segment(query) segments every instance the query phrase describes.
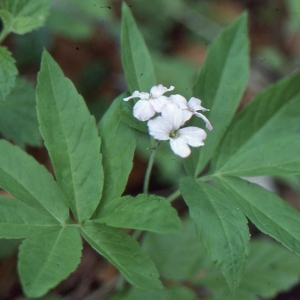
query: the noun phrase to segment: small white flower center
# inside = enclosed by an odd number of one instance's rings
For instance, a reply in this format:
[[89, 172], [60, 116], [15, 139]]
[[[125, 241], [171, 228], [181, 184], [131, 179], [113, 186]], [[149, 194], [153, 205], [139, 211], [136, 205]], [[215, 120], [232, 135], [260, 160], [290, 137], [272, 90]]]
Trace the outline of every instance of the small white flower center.
[[169, 137], [172, 138], [176, 138], [180, 135], [179, 134], [177, 130], [174, 130], [170, 132]]

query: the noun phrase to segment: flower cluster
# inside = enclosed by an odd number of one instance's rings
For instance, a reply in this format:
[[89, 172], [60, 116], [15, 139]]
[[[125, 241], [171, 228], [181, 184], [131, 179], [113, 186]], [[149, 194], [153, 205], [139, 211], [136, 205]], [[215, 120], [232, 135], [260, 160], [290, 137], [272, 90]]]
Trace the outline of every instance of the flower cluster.
[[169, 96], [169, 97], [163, 95], [165, 92], [174, 90], [174, 87], [167, 88], [160, 84], [151, 88], [150, 93], [136, 91], [129, 97], [123, 99], [125, 102], [133, 98], [140, 98], [140, 100], [134, 105], [133, 112], [134, 117], [141, 121], [148, 121], [147, 126], [148, 126], [149, 134], [157, 140], [169, 140], [171, 148], [174, 153], [182, 157], [187, 157], [191, 152], [189, 146], [196, 147], [203, 146], [206, 136], [206, 132], [202, 129], [194, 126], [182, 127], [193, 115], [204, 120], [207, 129], [211, 130], [213, 129], [208, 119], [197, 111], [207, 111], [208, 109], [203, 108], [201, 105], [201, 100], [193, 97], [188, 101], [182, 96], [178, 94]]

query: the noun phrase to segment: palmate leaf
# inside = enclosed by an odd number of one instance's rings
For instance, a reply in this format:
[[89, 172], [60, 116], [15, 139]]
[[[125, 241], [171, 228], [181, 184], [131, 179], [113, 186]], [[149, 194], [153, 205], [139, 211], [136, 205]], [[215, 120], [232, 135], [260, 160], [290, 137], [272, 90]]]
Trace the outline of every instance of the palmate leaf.
[[172, 208], [169, 202], [167, 202], [165, 198], [153, 195], [141, 194], [135, 197], [127, 196], [111, 199], [106, 205], [102, 206], [97, 219], [93, 219], [94, 222], [107, 224], [109, 226], [124, 228], [128, 228], [158, 232], [162, 233], [177, 232], [181, 230], [181, 222], [177, 214], [176, 210]]
[[139, 244], [123, 231], [121, 229], [109, 227], [103, 224], [98, 224], [88, 220], [81, 229], [82, 234], [92, 247], [114, 265], [115, 265], [127, 280], [132, 284], [137, 287], [145, 289], [162, 289], [162, 284], [158, 278], [159, 276], [158, 272], [154, 264], [146, 252], [141, 248]]
[[50, 173], [46, 169], [30, 156], [23, 151], [19, 147], [11, 145], [8, 141], [2, 140], [0, 142], [0, 187], [29, 206], [46, 214], [53, 217], [57, 222], [62, 223], [69, 218], [69, 210], [65, 202], [65, 200], [59, 188]]
[[[247, 35], [247, 14], [243, 13], [240, 17], [222, 31], [210, 47], [206, 59], [195, 84], [193, 96], [201, 99], [203, 107], [210, 109], [210, 112], [205, 114], [209, 119], [214, 129], [208, 133], [205, 143], [205, 147], [201, 147], [193, 150], [191, 156], [185, 160], [185, 165], [186, 169], [191, 176], [197, 176], [212, 157], [231, 121], [239, 103], [247, 83], [249, 72], [249, 41]], [[195, 120], [200, 127], [203, 127], [203, 120]]]
[[124, 190], [127, 183], [128, 177], [133, 165], [133, 158], [137, 140], [136, 133], [120, 118], [120, 104], [123, 98], [122, 94], [113, 101], [110, 107], [100, 121], [98, 125], [99, 134], [101, 137], [102, 142], [101, 147], [101, 151], [103, 158], [104, 182], [103, 191], [100, 205], [96, 211], [95, 218], [97, 218], [102, 207], [112, 199], [118, 197], [120, 197]]
[[4, 103], [0, 102], [0, 133], [7, 139], [12, 139], [19, 145], [23, 147], [28, 144], [34, 146], [40, 146], [42, 141], [37, 119], [35, 97], [35, 90], [33, 84], [30, 83], [21, 78], [17, 78], [16, 84]]
[[224, 175], [245, 176], [300, 174], [300, 140], [299, 135], [300, 125], [299, 121], [300, 109], [300, 91], [298, 87], [300, 79], [300, 72], [286, 78], [268, 88], [256, 96], [254, 100], [241, 111], [234, 119], [219, 148], [218, 153], [214, 160], [213, 168], [211, 172], [220, 173]]
[[129, 7], [123, 2], [122, 9], [121, 41], [121, 51], [122, 63], [126, 79], [129, 89], [131, 93], [136, 90], [147, 92], [149, 92], [151, 87], [156, 84], [156, 79], [154, 69], [150, 55], [144, 40], [135, 22]]
[[50, 156], [54, 169], [57, 181], [65, 196], [68, 204], [77, 220], [82, 221], [90, 218], [99, 203], [101, 197], [103, 182], [102, 158], [100, 152], [100, 139], [94, 117], [91, 116], [82, 97], [78, 94], [74, 86], [70, 80], [65, 78], [60, 68], [48, 53], [44, 50], [42, 58], [41, 69], [38, 76], [37, 97], [36, 96], [38, 117], [41, 132]]
[[45, 0], [38, 0], [40, 1], [32, 0], [2, 0], [1, 5], [0, 16], [3, 22], [4, 26], [4, 30], [7, 32], [14, 32], [18, 34], [22, 34], [26, 33], [43, 25], [49, 12], [50, 6], [49, 1]]
[[215, 180], [220, 184], [236, 203], [236, 207], [240, 210], [255, 224], [258, 229], [274, 238], [286, 247], [300, 256], [300, 213], [293, 208], [276, 195], [257, 185], [241, 179], [232, 177], [222, 177]]
[[242, 277], [246, 263], [246, 259], [249, 252], [249, 233], [247, 225], [247, 220], [241, 210], [237, 209], [231, 202], [229, 197], [224, 194], [215, 187], [211, 185], [200, 182], [197, 183], [193, 178], [189, 177], [180, 180], [180, 190], [186, 203], [189, 207], [189, 213], [195, 223], [198, 235], [205, 249], [210, 255], [212, 259], [220, 269], [224, 275], [229, 287], [232, 291], [236, 290]]
[[73, 226], [61, 227], [54, 227], [44, 228], [35, 232], [22, 242], [20, 248], [18, 266], [21, 281], [25, 294], [32, 297], [38, 297], [44, 295], [48, 290], [56, 285], [62, 280], [66, 278], [69, 274], [75, 270], [80, 261], [82, 245], [78, 227]]
[[15, 84], [16, 76], [18, 73], [18, 71], [15, 65], [15, 60], [11, 57], [11, 53], [4, 47], [1, 46], [0, 49], [0, 102], [4, 101], [8, 95]]

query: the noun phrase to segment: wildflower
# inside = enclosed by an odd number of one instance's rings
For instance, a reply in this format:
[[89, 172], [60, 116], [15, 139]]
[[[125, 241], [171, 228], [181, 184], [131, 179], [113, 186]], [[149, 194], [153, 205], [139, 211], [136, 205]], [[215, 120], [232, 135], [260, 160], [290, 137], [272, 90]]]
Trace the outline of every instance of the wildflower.
[[174, 103], [166, 103], [161, 111], [161, 115], [153, 119], [148, 121], [147, 125], [151, 136], [158, 140], [169, 140], [172, 151], [176, 154], [182, 157], [186, 157], [190, 155], [191, 151], [189, 146], [196, 147], [203, 146], [204, 144], [203, 140], [207, 137], [206, 132], [202, 129], [197, 127], [191, 126], [192, 127], [179, 128], [185, 123], [185, 118], [184, 113], [180, 106]]
[[169, 98], [172, 102], [178, 104], [179, 106], [183, 111], [183, 116], [185, 121], [189, 120], [193, 115], [194, 115], [204, 120], [207, 129], [212, 130], [213, 128], [210, 123], [208, 119], [202, 114], [198, 112], [198, 110], [205, 111], [209, 111], [209, 110], [201, 106], [201, 100], [194, 97], [192, 97], [187, 103], [187, 100], [182, 96], [178, 94], [174, 95], [171, 95]]
[[127, 101], [133, 98], [140, 98], [140, 100], [134, 105], [133, 112], [134, 117], [141, 121], [147, 121], [157, 113], [161, 112], [163, 105], [169, 102], [169, 98], [163, 95], [165, 92], [170, 91], [175, 88], [171, 85], [169, 89], [160, 84], [151, 88], [150, 93], [144, 92], [134, 91], [132, 95], [122, 100]]

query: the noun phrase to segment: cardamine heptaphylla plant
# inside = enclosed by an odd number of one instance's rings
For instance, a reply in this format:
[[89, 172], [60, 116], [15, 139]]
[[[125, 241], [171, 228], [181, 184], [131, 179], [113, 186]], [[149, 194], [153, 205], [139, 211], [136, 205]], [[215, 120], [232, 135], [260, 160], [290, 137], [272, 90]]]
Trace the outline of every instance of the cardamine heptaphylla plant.
[[[18, 272], [24, 293], [29, 297], [42, 297], [77, 269], [82, 253], [82, 238], [119, 270], [119, 280], [113, 293], [113, 299], [138, 300], [145, 298], [158, 299], [198, 299], [196, 294], [204, 285], [211, 299], [256, 299], [257, 295], [270, 297], [296, 283], [299, 277], [300, 261], [291, 251], [300, 256], [300, 214], [277, 195], [242, 178], [255, 176], [296, 175], [300, 173], [300, 150], [299, 127], [300, 106], [299, 73], [295, 73], [262, 91], [236, 115], [236, 111], [246, 86], [249, 74], [249, 42], [247, 32], [247, 14], [243, 13], [221, 32], [209, 48], [206, 59], [194, 84], [193, 93], [168, 95], [176, 88], [158, 84], [151, 56], [128, 6], [124, 3], [122, 7], [121, 40], [121, 55], [123, 68], [129, 91], [117, 97], [97, 124], [70, 80], [65, 77], [59, 66], [47, 51], [43, 51], [36, 89], [36, 108], [30, 103], [32, 124], [38, 124], [40, 133], [34, 139], [42, 137], [52, 163], [54, 175], [19, 147], [4, 139], [0, 140], [0, 187], [10, 195], [0, 197], [0, 237], [7, 239], [22, 239], [18, 257]], [[0, 37], [1, 42], [9, 33], [22, 34], [41, 26], [49, 13], [49, 4], [46, 0], [36, 1], [2, 0], [0, 14], [4, 28]], [[1, 90], [0, 95], [3, 107], [16, 95], [26, 95], [24, 91], [33, 90], [22, 80], [16, 79], [17, 70], [10, 52], [1, 45], [0, 50], [0, 64]], [[149, 159], [144, 178], [143, 193], [133, 196], [124, 194], [136, 151]], [[152, 168], [155, 163], [161, 170], [177, 164], [179, 171], [173, 174], [173, 192], [166, 197], [149, 189]], [[250, 239], [248, 219], [261, 231], [281, 243], [286, 249], [273, 241]], [[188, 209], [188, 215], [178, 215], [171, 203], [181, 195]], [[5, 136], [18, 141], [12, 133], [6, 127]], [[146, 137], [148, 141], [146, 146], [138, 144]], [[169, 141], [171, 149], [164, 147], [164, 141]], [[27, 144], [27, 139], [18, 139], [22, 145]], [[258, 279], [252, 273], [265, 275]], [[291, 276], [282, 278], [287, 272]]]

